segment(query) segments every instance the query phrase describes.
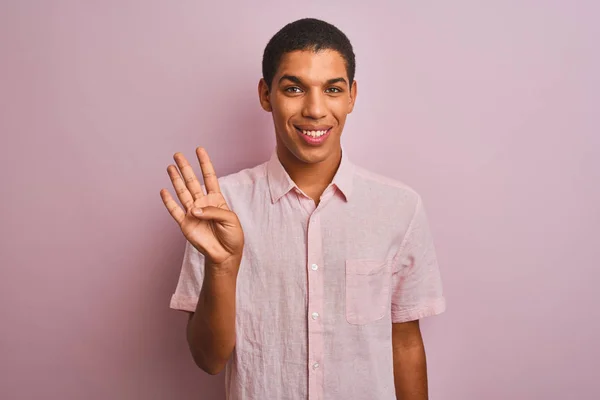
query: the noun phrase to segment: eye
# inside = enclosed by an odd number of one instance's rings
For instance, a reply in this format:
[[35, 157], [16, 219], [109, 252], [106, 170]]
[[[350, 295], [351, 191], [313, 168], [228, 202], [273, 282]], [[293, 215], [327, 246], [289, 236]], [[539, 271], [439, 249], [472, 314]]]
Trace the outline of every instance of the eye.
[[285, 89], [285, 92], [292, 93], [301, 93], [301, 89], [299, 87], [295, 86], [291, 87], [289, 87]]
[[342, 93], [342, 90], [340, 88], [336, 87], [331, 87], [326, 90], [326, 92], [331, 93], [336, 93], [334, 94], [341, 93]]

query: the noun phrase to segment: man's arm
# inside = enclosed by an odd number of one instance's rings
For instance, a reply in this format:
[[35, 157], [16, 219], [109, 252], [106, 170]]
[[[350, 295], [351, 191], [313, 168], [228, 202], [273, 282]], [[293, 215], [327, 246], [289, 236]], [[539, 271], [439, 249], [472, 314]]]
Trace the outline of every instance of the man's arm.
[[195, 363], [203, 370], [212, 375], [218, 374], [225, 366], [235, 346], [235, 319], [236, 285], [237, 273], [241, 259], [237, 258], [229, 262], [231, 266], [220, 266], [216, 268], [208, 262], [205, 263], [205, 276], [195, 312], [191, 314], [187, 327], [187, 339]]
[[396, 393], [397, 400], [428, 400], [427, 372], [425, 351], [418, 320], [402, 323], [392, 323], [392, 339], [395, 387]]
[[205, 261], [202, 283], [195, 310], [188, 321], [187, 332], [188, 343], [194, 360], [199, 367], [210, 374], [216, 374], [222, 370], [230, 356], [235, 344], [235, 297], [237, 276], [242, 257], [244, 245], [244, 234], [238, 217], [229, 207], [221, 191], [218, 179], [211, 161], [205, 149], [198, 147], [196, 151], [205, 184], [204, 189], [186, 158], [180, 152], [173, 155], [177, 166], [169, 165], [167, 170], [181, 206], [173, 198], [167, 189], [161, 189], [160, 194], [166, 208], [177, 223], [188, 242], [201, 254]]

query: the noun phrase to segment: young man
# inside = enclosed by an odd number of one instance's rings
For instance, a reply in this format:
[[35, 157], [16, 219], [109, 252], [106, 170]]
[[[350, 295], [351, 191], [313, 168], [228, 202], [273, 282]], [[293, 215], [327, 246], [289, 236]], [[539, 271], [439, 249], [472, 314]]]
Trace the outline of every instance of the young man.
[[357, 94], [354, 51], [346, 36], [333, 25], [314, 19], [303, 19], [286, 25], [267, 44], [263, 59], [263, 76], [257, 89], [262, 108], [272, 113], [277, 145], [269, 162], [218, 179], [205, 149], [196, 149], [205, 185], [204, 189], [181, 153], [174, 155], [177, 166], [169, 165], [168, 171], [182, 208], [164, 188], [160, 193], [167, 209], [180, 226], [187, 241], [181, 275], [170, 306], [190, 313], [186, 336], [195, 362], [206, 372], [217, 375], [225, 366], [227, 399], [327, 399], [386, 399], [423, 400], [427, 398], [426, 360], [418, 319], [443, 312], [445, 305], [435, 253], [421, 197], [405, 185], [370, 172], [351, 163], [339, 140], [348, 114], [352, 112]]

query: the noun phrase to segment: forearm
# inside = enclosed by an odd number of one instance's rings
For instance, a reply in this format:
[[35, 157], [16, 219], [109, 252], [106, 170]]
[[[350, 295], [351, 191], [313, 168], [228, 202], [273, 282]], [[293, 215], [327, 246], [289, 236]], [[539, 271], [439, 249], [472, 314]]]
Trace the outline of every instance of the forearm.
[[396, 396], [398, 400], [428, 400], [428, 394], [426, 358], [424, 347], [422, 343], [413, 345], [409, 347], [399, 347], [394, 349], [394, 373]]
[[235, 346], [235, 321], [236, 283], [239, 260], [236, 260], [237, 265], [233, 265], [228, 268], [215, 268], [207, 263], [205, 267], [205, 275], [196, 310], [188, 324], [187, 337], [191, 352], [197, 365], [209, 374], [217, 374], [223, 369]]

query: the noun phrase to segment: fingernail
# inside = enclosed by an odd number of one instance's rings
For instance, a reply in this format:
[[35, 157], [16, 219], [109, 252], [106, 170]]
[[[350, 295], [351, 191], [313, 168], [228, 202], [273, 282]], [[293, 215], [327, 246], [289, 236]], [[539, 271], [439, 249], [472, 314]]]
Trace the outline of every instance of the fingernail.
[[193, 209], [192, 212], [194, 215], [198, 216], [202, 215], [202, 210], [200, 209]]

